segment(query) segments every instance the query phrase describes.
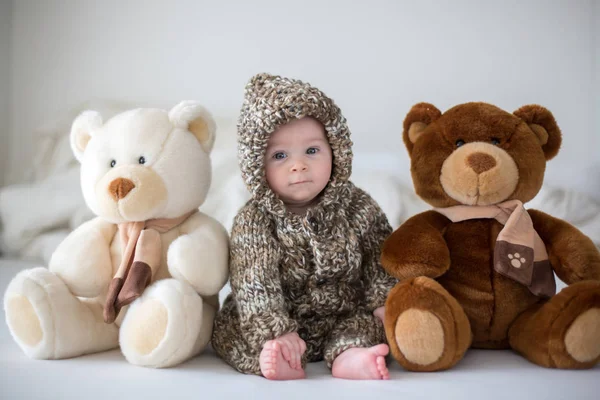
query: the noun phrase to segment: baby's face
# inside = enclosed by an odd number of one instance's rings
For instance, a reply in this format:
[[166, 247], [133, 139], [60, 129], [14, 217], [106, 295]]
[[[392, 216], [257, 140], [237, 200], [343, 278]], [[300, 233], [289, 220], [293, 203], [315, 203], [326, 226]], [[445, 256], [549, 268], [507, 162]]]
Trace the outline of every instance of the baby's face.
[[295, 120], [280, 127], [270, 136], [265, 156], [266, 179], [270, 187], [286, 205], [295, 206], [305, 206], [318, 196], [325, 187], [330, 179], [332, 168], [332, 150], [326, 137], [323, 125], [313, 118], [306, 117], [301, 119]]

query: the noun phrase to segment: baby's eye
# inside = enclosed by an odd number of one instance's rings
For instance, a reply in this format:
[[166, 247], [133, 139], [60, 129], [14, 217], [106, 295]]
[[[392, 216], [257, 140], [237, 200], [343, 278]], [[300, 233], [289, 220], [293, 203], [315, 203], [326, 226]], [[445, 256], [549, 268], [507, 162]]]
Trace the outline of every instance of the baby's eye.
[[318, 148], [312, 147], [307, 149], [306, 154], [312, 155], [316, 154], [319, 150]]
[[273, 158], [277, 160], [281, 160], [287, 157], [285, 153], [283, 152], [276, 152], [273, 156]]

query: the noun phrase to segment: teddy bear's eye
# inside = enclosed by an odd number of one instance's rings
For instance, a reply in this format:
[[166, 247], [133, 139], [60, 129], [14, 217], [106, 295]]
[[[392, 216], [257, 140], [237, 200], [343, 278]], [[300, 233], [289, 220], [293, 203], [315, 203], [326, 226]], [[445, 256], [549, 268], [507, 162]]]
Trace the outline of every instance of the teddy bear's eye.
[[111, 169], [112, 168], [116, 165], [116, 160], [111, 160], [110, 165]]
[[462, 140], [460, 139], [456, 141], [456, 147], [460, 147], [464, 145], [466, 143]]
[[145, 164], [146, 160], [145, 161], [145, 157], [141, 156], [138, 161], [140, 165], [141, 164]]
[[491, 138], [491, 143], [494, 145], [498, 145], [500, 144], [500, 140], [499, 139], [494, 137], [495, 138]]

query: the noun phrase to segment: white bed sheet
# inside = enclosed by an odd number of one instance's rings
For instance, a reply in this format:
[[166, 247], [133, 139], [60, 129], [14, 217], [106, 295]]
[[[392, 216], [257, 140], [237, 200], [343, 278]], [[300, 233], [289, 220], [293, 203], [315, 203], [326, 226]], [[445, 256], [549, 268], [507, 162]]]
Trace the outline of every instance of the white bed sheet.
[[[263, 399], [267, 400], [360, 398], [397, 399], [503, 399], [600, 399], [600, 365], [591, 370], [571, 371], [545, 369], [530, 363], [512, 351], [471, 350], [457, 366], [449, 371], [433, 373], [413, 373], [405, 371], [395, 362], [391, 362], [391, 379], [387, 381], [347, 381], [332, 378], [323, 362], [309, 364], [307, 368], [308, 379], [302, 381], [272, 382], [260, 377], [240, 374], [216, 357], [211, 350], [175, 368], [159, 370], [138, 367], [128, 364], [118, 350], [64, 360], [31, 360], [24, 355], [10, 337], [2, 310], [0, 326], [0, 399], [74, 399], [101, 400], [170, 398], [217, 399]], [[31, 263], [15, 260], [0, 259], [0, 289], [3, 294], [13, 276], [21, 269], [34, 267]]]

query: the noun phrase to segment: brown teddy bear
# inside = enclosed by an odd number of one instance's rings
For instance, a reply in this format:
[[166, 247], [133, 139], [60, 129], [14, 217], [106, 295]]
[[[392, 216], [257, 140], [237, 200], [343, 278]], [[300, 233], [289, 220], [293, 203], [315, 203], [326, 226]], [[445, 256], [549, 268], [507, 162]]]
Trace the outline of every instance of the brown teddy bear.
[[[403, 139], [410, 155], [412, 177], [417, 194], [435, 208], [408, 219], [384, 242], [381, 261], [386, 270], [401, 281], [390, 291], [386, 302], [385, 327], [392, 354], [404, 368], [414, 371], [434, 371], [450, 368], [461, 359], [469, 347], [493, 349], [512, 348], [534, 363], [547, 367], [573, 369], [592, 368], [600, 359], [600, 254], [591, 240], [568, 223], [536, 210], [525, 210], [523, 205], [537, 194], [543, 183], [546, 161], [557, 155], [561, 142], [561, 133], [551, 112], [538, 105], [523, 106], [512, 114], [486, 103], [466, 103], [454, 107], [443, 114], [433, 105], [421, 102], [411, 109], [404, 122]], [[569, 286], [557, 294], [553, 271]]]

